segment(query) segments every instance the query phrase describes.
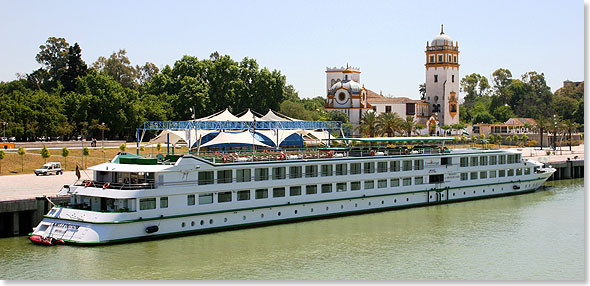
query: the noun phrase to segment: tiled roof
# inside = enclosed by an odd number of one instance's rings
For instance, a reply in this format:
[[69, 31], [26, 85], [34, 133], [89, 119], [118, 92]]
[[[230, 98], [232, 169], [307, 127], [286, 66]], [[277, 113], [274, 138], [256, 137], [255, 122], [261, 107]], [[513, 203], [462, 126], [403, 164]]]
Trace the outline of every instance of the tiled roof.
[[418, 103], [422, 101], [420, 100], [416, 100], [405, 97], [399, 97], [391, 98], [385, 97], [374, 92], [370, 90], [367, 90], [367, 100], [369, 104], [397, 104], [414, 103]]
[[531, 118], [511, 118], [504, 123], [508, 124], [517, 125], [522, 125], [526, 123], [530, 124], [531, 125], [536, 125], [536, 123], [535, 119]]

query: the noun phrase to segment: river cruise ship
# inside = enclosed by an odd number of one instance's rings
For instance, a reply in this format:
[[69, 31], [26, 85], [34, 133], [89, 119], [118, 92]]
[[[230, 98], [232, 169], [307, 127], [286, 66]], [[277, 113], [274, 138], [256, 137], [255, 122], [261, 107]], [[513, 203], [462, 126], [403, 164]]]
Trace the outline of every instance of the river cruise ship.
[[[290, 152], [266, 151], [255, 154], [245, 153], [221, 154], [207, 158], [190, 154], [160, 156], [156, 158], [145, 158], [126, 153], [120, 153], [110, 161], [90, 168], [93, 172], [93, 180], [85, 180], [70, 186], [64, 186], [63, 192], [70, 195], [70, 203], [52, 208], [29, 236], [32, 241], [49, 244], [64, 243], [87, 245], [124, 242], [296, 221], [461, 201], [536, 191], [556, 170], [535, 161], [522, 158], [521, 152], [511, 149], [448, 149], [444, 147], [415, 146], [411, 148], [392, 148], [387, 148], [327, 148], [323, 150]], [[391, 137], [383, 140], [389, 142], [402, 139]], [[452, 139], [430, 138], [432, 142]]]

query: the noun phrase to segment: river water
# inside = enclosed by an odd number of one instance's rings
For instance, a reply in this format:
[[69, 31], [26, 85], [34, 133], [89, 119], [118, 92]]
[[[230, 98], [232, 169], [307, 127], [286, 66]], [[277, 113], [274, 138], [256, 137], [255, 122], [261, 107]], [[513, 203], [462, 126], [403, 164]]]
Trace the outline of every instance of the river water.
[[328, 219], [144, 242], [94, 247], [78, 247], [72, 246], [44, 247], [31, 244], [26, 237], [0, 238], [0, 280], [27, 279], [180, 279], [277, 279], [430, 280], [584, 280], [585, 252], [584, 179], [545, 182], [545, 189], [529, 194]]

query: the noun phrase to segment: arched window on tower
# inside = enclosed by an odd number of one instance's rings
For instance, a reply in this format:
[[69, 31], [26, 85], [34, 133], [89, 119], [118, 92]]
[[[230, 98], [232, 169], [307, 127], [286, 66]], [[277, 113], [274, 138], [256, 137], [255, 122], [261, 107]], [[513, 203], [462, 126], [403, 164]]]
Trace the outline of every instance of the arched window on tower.
[[452, 75], [452, 81], [454, 84], [455, 80], [455, 75]]
[[331, 86], [335, 84], [336, 83], [335, 79], [332, 79], [331, 82]]

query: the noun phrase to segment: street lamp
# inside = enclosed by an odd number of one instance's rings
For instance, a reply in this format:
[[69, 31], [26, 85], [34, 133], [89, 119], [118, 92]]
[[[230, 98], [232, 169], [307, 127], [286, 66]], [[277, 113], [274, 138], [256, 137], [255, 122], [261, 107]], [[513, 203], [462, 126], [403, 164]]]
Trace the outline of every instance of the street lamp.
[[101, 125], [102, 125], [101, 132], [102, 130], [102, 146], [104, 149], [104, 134], [105, 124], [103, 121]]
[[3, 122], [4, 132], [3, 137], [6, 137], [6, 133], [5, 135], [6, 130], [6, 126], [8, 123], [7, 122]]

